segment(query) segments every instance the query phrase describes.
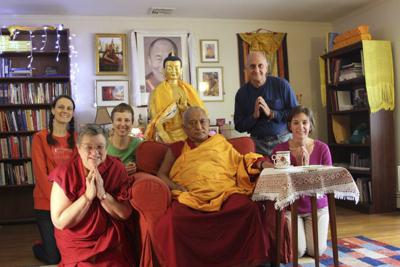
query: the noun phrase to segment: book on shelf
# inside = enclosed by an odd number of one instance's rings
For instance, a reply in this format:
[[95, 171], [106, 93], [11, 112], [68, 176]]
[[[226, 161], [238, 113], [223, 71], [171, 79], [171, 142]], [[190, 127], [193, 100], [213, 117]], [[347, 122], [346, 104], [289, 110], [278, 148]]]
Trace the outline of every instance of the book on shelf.
[[337, 105], [338, 111], [342, 111], [354, 109], [351, 101], [351, 91], [337, 91], [335, 92], [337, 95]]
[[328, 32], [326, 38], [326, 50], [328, 54], [329, 52], [333, 51], [334, 43], [334, 39], [340, 34], [336, 32]]
[[356, 178], [356, 185], [360, 193], [360, 200], [359, 198], [360, 203], [372, 203], [372, 199], [371, 182], [370, 178], [366, 177], [360, 177]]
[[15, 185], [34, 184], [34, 179], [32, 167], [31, 162], [20, 163], [14, 164], [16, 163], [10, 163], [0, 162], [0, 171], [2, 175], [3, 178], [0, 177], [0, 185]]
[[354, 108], [367, 108], [369, 107], [367, 93], [365, 88], [356, 88], [358, 89], [354, 89], [353, 96], [353, 102]]
[[350, 164], [349, 169], [364, 171], [370, 171], [370, 158], [365, 156], [363, 156], [357, 153], [351, 153], [350, 156]]
[[332, 118], [332, 129], [335, 140], [337, 144], [345, 144], [349, 142], [349, 139], [351, 135], [350, 117], [346, 116], [333, 115]]

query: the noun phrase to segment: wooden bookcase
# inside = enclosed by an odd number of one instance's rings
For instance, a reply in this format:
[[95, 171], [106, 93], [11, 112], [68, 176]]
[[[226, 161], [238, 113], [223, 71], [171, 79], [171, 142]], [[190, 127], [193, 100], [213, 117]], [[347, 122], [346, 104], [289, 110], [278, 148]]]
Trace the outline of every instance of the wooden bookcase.
[[[34, 221], [33, 198], [34, 178], [32, 169], [30, 148], [33, 134], [38, 131], [47, 127], [52, 101], [55, 97], [61, 94], [71, 95], [69, 44], [69, 30], [52, 30], [20, 31], [15, 36], [8, 39], [10, 32], [2, 28], [0, 39], [0, 146], [1, 150], [0, 157], [0, 223], [8, 223], [30, 221]], [[13, 45], [5, 46], [7, 41], [12, 41]]]
[[[366, 95], [366, 89], [365, 76], [363, 69], [363, 62], [366, 55], [363, 54], [363, 43], [359, 42], [350, 46], [339, 49], [321, 56], [325, 63], [328, 141], [334, 164], [341, 165], [348, 168], [360, 190], [361, 200], [358, 205], [347, 201], [337, 201], [338, 204], [368, 213], [377, 213], [393, 211], [396, 207], [395, 197], [396, 185], [395, 153], [393, 112], [385, 110], [371, 113]], [[339, 142], [345, 139], [349, 140], [355, 129], [361, 129], [360, 132], [369, 132], [364, 138], [352, 139], [352, 142]], [[361, 66], [361, 69], [344, 70], [353, 66]], [[345, 106], [350, 102], [353, 107]], [[352, 166], [360, 165], [363, 167], [350, 167]], [[361, 127], [363, 123], [365, 127]]]

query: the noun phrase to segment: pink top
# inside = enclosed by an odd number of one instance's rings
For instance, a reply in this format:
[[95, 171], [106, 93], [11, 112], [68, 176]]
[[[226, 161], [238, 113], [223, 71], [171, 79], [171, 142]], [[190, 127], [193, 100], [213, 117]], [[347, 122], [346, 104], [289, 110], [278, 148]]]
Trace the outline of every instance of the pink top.
[[[310, 156], [309, 163], [311, 165], [332, 165], [332, 160], [330, 151], [328, 146], [324, 143], [318, 140], [314, 140], [314, 148]], [[311, 204], [310, 197], [305, 196], [298, 199], [298, 213], [300, 214], [311, 213]], [[278, 151], [289, 151], [289, 142], [285, 142], [275, 146], [273, 150], [272, 154], [274, 154]], [[326, 195], [324, 197], [317, 200], [317, 208], [320, 209], [326, 207], [328, 204]], [[295, 157], [291, 154], [290, 160], [292, 165], [296, 166], [300, 165], [296, 161]]]

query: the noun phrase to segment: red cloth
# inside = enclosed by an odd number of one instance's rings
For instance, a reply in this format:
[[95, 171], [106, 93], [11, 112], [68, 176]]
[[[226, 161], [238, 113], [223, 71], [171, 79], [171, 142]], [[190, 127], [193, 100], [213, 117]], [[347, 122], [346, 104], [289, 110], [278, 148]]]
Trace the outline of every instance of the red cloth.
[[152, 240], [160, 260], [162, 266], [175, 267], [185, 267], [189, 266], [194, 267], [202, 267], [206, 266], [211, 267], [219, 267], [249, 264], [255, 265], [265, 262], [267, 257], [266, 252], [266, 248], [264, 244], [262, 224], [257, 203], [251, 201], [246, 195], [234, 194], [227, 199], [224, 203], [221, 210], [217, 212], [203, 212], [192, 209], [182, 204], [177, 201], [173, 201], [171, 206], [166, 213], [160, 220], [156, 227], [155, 232], [156, 239]]
[[[60, 266], [132, 266], [132, 260], [128, 255], [134, 253], [129, 253], [128, 244], [125, 237], [125, 232], [124, 222], [114, 219], [106, 212], [97, 198], [95, 198], [88, 212], [85, 216], [78, 224], [71, 228], [62, 230], [54, 228], [57, 245], [60, 251], [62, 258]], [[78, 153], [74, 158], [66, 164], [59, 166], [50, 173], [49, 179], [55, 182], [61, 187], [68, 198], [73, 202], [77, 200], [86, 190], [84, 166]], [[119, 160], [113, 157], [107, 156], [106, 161], [99, 165], [98, 169], [104, 181], [104, 187], [107, 193], [111, 194], [117, 201], [125, 201], [130, 199], [130, 188], [132, 181], [128, 176], [124, 166]]]
[[[275, 243], [276, 245], [276, 220], [277, 212], [274, 207], [274, 201], [256, 201], [260, 211], [263, 231], [264, 231], [263, 236], [265, 244], [269, 262], [275, 262], [276, 250]], [[290, 229], [287, 222], [285, 218], [285, 213], [284, 209], [281, 213], [281, 238], [282, 242], [280, 250], [280, 255], [281, 263], [287, 263], [291, 261], [292, 257], [292, 251], [290, 234]]]

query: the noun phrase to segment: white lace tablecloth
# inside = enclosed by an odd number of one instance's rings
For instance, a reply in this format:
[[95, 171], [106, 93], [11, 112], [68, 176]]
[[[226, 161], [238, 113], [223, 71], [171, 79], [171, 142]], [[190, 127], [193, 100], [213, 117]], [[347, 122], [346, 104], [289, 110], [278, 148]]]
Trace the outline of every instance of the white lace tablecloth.
[[252, 200], [256, 201], [267, 200], [271, 200], [275, 202], [275, 208], [280, 210], [289, 205], [302, 196], [310, 196], [314, 195], [321, 196], [328, 193], [334, 193], [335, 198], [352, 200], [358, 203], [359, 197], [359, 191], [350, 173], [345, 168], [339, 167], [316, 165], [302, 166], [291, 167], [284, 169], [278, 169], [266, 168], [261, 173], [252, 196]]

